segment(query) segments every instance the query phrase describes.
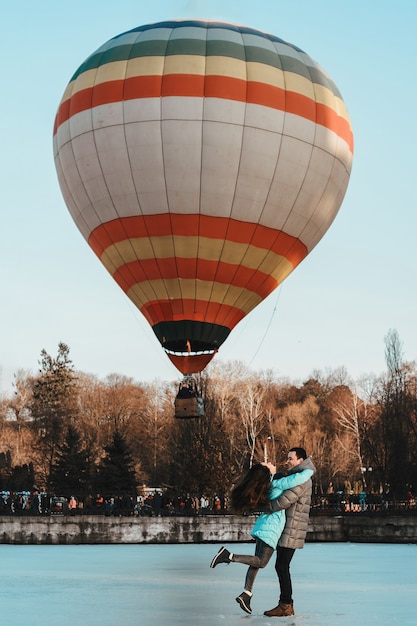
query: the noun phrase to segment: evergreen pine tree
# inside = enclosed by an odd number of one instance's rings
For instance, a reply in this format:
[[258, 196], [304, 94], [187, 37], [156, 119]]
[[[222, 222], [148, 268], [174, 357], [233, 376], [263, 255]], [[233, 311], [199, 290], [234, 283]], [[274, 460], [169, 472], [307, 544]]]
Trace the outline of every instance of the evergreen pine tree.
[[47, 464], [47, 481], [50, 488], [49, 475], [55, 460], [55, 455], [59, 445], [62, 441], [66, 427], [74, 420], [78, 413], [76, 377], [73, 370], [73, 364], [69, 357], [69, 347], [61, 341], [58, 346], [58, 354], [56, 358], [51, 357], [44, 349], [41, 353], [41, 367], [39, 376], [32, 381], [32, 400], [30, 406], [34, 430], [39, 436], [39, 445]]
[[104, 448], [106, 454], [99, 464], [97, 479], [96, 483], [97, 491], [111, 495], [117, 496], [124, 495], [132, 495], [136, 494], [137, 479], [135, 473], [133, 456], [127, 443], [124, 437], [116, 430], [114, 433], [112, 442]]
[[66, 436], [64, 442], [57, 449], [56, 458], [52, 466], [50, 478], [51, 487], [56, 494], [69, 495], [84, 495], [89, 492], [90, 470], [89, 454], [83, 445], [80, 433], [74, 426], [70, 425], [67, 430]]

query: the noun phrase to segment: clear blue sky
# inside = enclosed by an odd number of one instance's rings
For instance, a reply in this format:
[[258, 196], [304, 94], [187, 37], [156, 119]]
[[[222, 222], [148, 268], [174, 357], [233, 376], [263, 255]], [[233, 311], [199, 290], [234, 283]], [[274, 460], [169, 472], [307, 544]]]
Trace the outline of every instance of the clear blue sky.
[[19, 369], [36, 371], [42, 348], [56, 356], [59, 341], [67, 342], [75, 368], [103, 378], [114, 371], [139, 380], [179, 380], [179, 373], [169, 362], [148, 325], [98, 261], [78, 231], [67, 210], [58, 185], [52, 153], [52, 129], [57, 106], [70, 77], [84, 59], [109, 38], [141, 24], [173, 18], [205, 18], [231, 21], [268, 31], [302, 48], [332, 76], [343, 96], [351, 117], [355, 139], [355, 153], [350, 185], [339, 215], [321, 242], [279, 289], [237, 326], [215, 359], [220, 360], [240, 359], [256, 370], [273, 368], [277, 374], [301, 382], [315, 369], [325, 370], [344, 366], [353, 379], [369, 373], [379, 374], [385, 370], [384, 338], [390, 328], [398, 329], [406, 360], [417, 360], [417, 270], [416, 115], [417, 3], [413, 0], [348, 0], [256, 0], [212, 0], [141, 2], [134, 0], [75, 0], [64, 4], [49, 0], [36, 3], [27, 0], [2, 7], [0, 126], [1, 140], [0, 276], [1, 280], [0, 331], [1, 390], [9, 393], [14, 373]]

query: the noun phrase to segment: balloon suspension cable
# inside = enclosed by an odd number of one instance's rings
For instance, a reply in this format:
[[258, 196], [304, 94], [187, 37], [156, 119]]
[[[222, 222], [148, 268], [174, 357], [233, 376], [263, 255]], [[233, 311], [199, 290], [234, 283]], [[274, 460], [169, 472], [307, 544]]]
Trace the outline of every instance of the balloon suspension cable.
[[278, 289], [276, 301], [269, 321], [262, 338], [254, 354], [249, 362], [250, 366], [258, 354], [265, 340], [270, 328], [277, 309], [278, 304], [281, 294], [282, 288], [282, 284], [281, 284]]

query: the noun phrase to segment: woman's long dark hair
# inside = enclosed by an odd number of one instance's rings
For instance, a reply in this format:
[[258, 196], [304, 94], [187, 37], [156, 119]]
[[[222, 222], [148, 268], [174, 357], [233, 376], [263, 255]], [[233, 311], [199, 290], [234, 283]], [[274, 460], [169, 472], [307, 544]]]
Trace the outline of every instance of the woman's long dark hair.
[[232, 512], [237, 514], [250, 513], [264, 509], [269, 501], [270, 477], [270, 472], [268, 468], [261, 464], [256, 464], [247, 472], [236, 486], [232, 490], [230, 496], [230, 503]]

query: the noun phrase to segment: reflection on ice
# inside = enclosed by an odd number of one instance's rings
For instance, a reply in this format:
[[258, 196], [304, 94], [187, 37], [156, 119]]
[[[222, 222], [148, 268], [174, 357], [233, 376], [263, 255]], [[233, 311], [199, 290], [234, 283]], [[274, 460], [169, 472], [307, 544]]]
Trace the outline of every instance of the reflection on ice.
[[[251, 616], [244, 613], [234, 599], [242, 590], [246, 567], [240, 564], [221, 565], [211, 570], [209, 564], [219, 545], [208, 545], [14, 546], [0, 545], [0, 576], [1, 624], [9, 626], [117, 626], [151, 626], [243, 625], [247, 619], [250, 625], [323, 626], [416, 625], [415, 595], [417, 591], [417, 545], [308, 543], [303, 550], [297, 551], [291, 566], [294, 589], [295, 618], [266, 618], [262, 611], [276, 606], [278, 589], [272, 560], [266, 569], [260, 571], [255, 584]], [[254, 545], [239, 545], [239, 551], [253, 551]]]

